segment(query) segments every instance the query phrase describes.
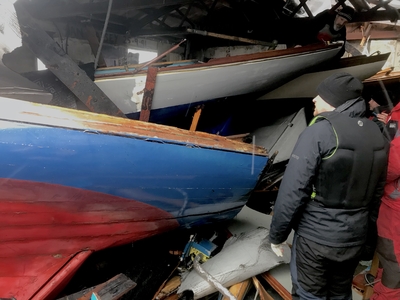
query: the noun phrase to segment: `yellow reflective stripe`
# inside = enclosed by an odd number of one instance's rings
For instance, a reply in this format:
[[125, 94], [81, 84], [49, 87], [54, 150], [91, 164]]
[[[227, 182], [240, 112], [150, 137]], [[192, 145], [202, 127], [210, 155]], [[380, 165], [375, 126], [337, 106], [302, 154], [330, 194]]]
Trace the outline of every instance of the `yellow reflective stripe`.
[[338, 148], [338, 138], [337, 133], [334, 127], [332, 125], [332, 128], [335, 134], [336, 140], [336, 146], [334, 150], [329, 156], [321, 158], [324, 159], [328, 159], [332, 157], [336, 152]]
[[312, 200], [315, 199], [316, 195], [316, 193], [314, 190], [311, 195], [311, 198]]
[[[332, 128], [335, 134], [336, 140], [336, 146], [334, 150], [329, 156], [321, 158], [325, 160], [330, 158], [336, 153], [338, 146], [338, 138], [337, 133], [334, 127], [332, 126]], [[314, 125], [318, 118], [322, 118], [327, 120], [329, 121], [326, 117], [317, 115], [313, 118], [309, 124], [309, 126]], [[330, 122], [329, 122], [331, 125], [333, 125]]]
[[309, 126], [313, 125], [316, 121], [318, 118], [322, 118], [327, 119], [325, 117], [321, 116], [317, 116], [313, 118], [309, 124]]

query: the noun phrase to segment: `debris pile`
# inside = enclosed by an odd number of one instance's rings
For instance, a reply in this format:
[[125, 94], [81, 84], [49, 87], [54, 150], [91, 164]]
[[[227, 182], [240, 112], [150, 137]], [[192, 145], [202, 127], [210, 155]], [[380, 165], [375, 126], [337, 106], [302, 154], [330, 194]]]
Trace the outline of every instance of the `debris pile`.
[[[194, 299], [242, 299], [250, 293], [257, 293], [253, 299], [259, 295], [260, 299], [269, 299], [260, 295], [269, 295], [267, 290], [269, 286], [265, 274], [271, 269], [281, 264], [287, 264], [290, 260], [290, 249], [287, 244], [283, 257], [277, 257], [271, 249], [268, 237], [269, 232], [267, 228], [261, 227], [250, 229], [246, 228], [239, 234], [233, 234], [225, 227], [219, 227], [215, 228], [202, 228], [196, 232], [186, 232], [175, 240], [168, 235], [161, 239], [157, 238], [152, 241], [153, 247], [144, 241], [141, 248], [134, 244], [129, 249], [125, 249], [127, 253], [139, 255], [136, 259], [122, 259], [121, 249], [116, 254], [125, 264], [125, 271], [122, 267], [124, 263], [118, 263], [115, 257], [111, 259], [111, 252], [106, 255], [107, 259], [100, 260], [93, 264], [96, 259], [90, 264], [93, 277], [97, 277], [103, 270], [109, 275], [110, 271], [121, 273], [105, 282], [93, 286], [82, 290], [59, 298], [59, 300], [84, 299], [102, 300], [107, 299], [175, 300]], [[115, 292], [102, 293], [97, 292], [107, 284], [112, 286]], [[76, 275], [79, 279], [74, 278], [75, 282], [83, 282], [83, 278], [88, 277], [88, 270]], [[182, 243], [185, 237], [187, 242]], [[68, 292], [67, 288], [64, 293]]]

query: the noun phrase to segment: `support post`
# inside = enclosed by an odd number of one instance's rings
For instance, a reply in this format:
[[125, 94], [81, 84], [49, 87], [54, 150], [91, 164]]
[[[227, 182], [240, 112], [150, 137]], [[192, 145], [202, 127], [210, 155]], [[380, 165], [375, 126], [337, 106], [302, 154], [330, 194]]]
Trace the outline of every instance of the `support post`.
[[158, 70], [158, 68], [153, 67], [149, 67], [147, 71], [147, 75], [145, 87], [143, 97], [140, 115], [139, 120], [142, 121], [148, 122], [150, 117], [150, 114], [154, 92]]

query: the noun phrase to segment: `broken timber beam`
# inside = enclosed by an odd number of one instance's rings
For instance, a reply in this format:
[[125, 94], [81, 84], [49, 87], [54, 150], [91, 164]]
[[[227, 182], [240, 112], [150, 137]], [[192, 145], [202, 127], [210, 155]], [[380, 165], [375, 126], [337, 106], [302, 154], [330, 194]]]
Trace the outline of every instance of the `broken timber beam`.
[[150, 118], [150, 114], [154, 92], [158, 70], [158, 68], [153, 67], [149, 67], [147, 71], [147, 74], [145, 86], [142, 103], [140, 115], [139, 120], [142, 121], [148, 122]]
[[95, 286], [73, 294], [57, 299], [60, 300], [91, 300], [94, 294], [98, 300], [116, 300], [124, 295], [134, 288], [137, 284], [125, 275], [121, 273], [111, 278], [105, 282]]
[[196, 130], [199, 120], [202, 110], [204, 106], [205, 105], [200, 105], [196, 107], [196, 111], [193, 118], [190, 128], [190, 131], [196, 131]]
[[274, 300], [272, 296], [268, 293], [260, 282], [257, 278], [258, 277], [254, 276], [252, 278], [253, 284], [255, 287], [258, 293], [260, 300]]
[[23, 42], [47, 67], [65, 86], [69, 88], [74, 95], [88, 107], [90, 111], [115, 116], [126, 117], [120, 110], [107, 96], [65, 52], [37, 23], [29, 14], [20, 2], [18, 1], [14, 4], [20, 25], [22, 38]]

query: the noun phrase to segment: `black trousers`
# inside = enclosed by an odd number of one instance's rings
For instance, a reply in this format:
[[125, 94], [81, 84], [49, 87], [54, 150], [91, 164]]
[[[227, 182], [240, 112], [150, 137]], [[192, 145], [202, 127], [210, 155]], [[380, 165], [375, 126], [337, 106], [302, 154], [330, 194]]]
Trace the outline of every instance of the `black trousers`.
[[388, 288], [393, 289], [400, 289], [400, 263], [397, 259], [394, 246], [393, 240], [388, 239], [380, 237], [378, 237], [377, 251], [380, 263], [383, 269], [382, 278], [382, 284]]
[[293, 299], [300, 299], [315, 300], [319, 299], [342, 300], [352, 300], [352, 280], [362, 252], [362, 246], [350, 247], [332, 247], [319, 244], [295, 234], [292, 249], [292, 255], [290, 265], [292, 281], [292, 295]]

